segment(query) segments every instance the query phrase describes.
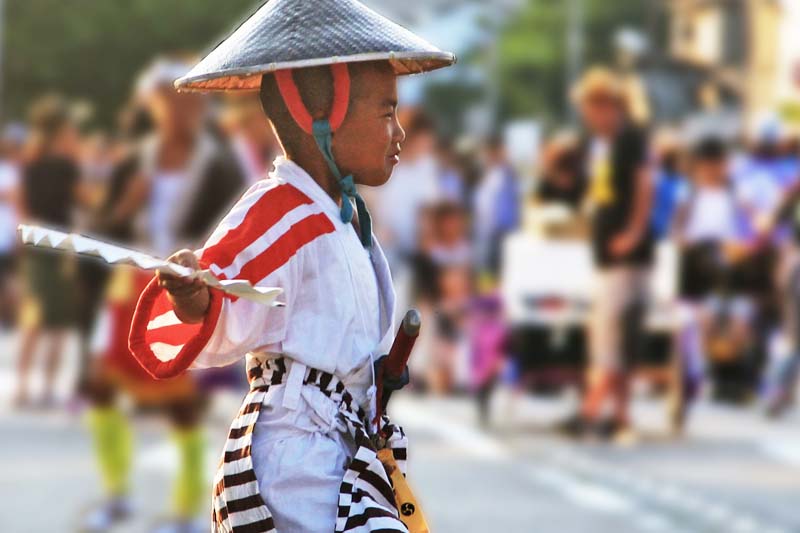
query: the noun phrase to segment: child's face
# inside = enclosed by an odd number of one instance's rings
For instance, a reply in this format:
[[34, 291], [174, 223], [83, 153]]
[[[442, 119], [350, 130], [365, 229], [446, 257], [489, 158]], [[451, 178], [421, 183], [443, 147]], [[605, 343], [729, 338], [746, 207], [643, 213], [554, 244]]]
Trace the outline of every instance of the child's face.
[[465, 227], [463, 216], [458, 212], [453, 211], [447, 214], [441, 218], [439, 222], [440, 224], [439, 230], [442, 241], [448, 244], [454, 244], [463, 240], [465, 233]]
[[716, 186], [717, 185], [722, 185], [726, 182], [727, 176], [727, 161], [724, 159], [707, 159], [696, 161], [694, 167], [694, 177], [699, 184]]
[[458, 302], [468, 297], [470, 293], [470, 275], [469, 271], [466, 267], [456, 266], [444, 268], [440, 273], [438, 282], [442, 300], [446, 302]]
[[347, 117], [340, 128], [333, 136], [333, 150], [336, 161], [345, 175], [352, 174], [357, 183], [372, 186], [382, 185], [388, 180], [394, 167], [397, 163], [405, 134], [397, 119], [397, 89], [396, 76], [388, 64], [377, 64], [374, 68], [367, 69], [353, 80], [362, 86], [352, 88], [356, 96], [350, 106]]

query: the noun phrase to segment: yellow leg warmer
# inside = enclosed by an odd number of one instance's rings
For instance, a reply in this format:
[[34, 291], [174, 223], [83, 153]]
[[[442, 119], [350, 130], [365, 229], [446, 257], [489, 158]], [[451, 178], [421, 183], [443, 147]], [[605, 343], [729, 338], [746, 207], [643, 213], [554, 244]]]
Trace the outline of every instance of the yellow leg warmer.
[[204, 471], [205, 467], [204, 461], [205, 439], [201, 428], [179, 429], [173, 435], [178, 448], [180, 464], [174, 487], [173, 498], [176, 514], [179, 518], [188, 519], [197, 515], [202, 508], [208, 495], [208, 488], [205, 483]]
[[91, 408], [87, 414], [87, 422], [93, 441], [99, 468], [106, 491], [113, 497], [119, 496], [127, 492], [129, 479], [133, 446], [131, 428], [124, 414], [118, 409], [114, 407]]

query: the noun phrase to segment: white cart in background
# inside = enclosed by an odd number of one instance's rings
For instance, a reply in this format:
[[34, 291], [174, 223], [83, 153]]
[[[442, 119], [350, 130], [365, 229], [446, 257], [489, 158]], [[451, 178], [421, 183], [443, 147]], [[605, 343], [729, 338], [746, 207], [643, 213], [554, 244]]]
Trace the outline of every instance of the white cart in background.
[[[590, 246], [586, 241], [577, 239], [549, 239], [522, 232], [508, 236], [504, 243], [501, 291], [510, 335], [510, 355], [516, 363], [520, 385], [534, 391], [545, 392], [557, 391], [565, 386], [582, 385], [588, 346], [587, 323], [592, 304], [593, 265]], [[684, 373], [677, 348], [678, 315], [677, 308], [678, 253], [670, 242], [657, 245], [655, 265], [651, 273], [649, 304], [645, 322], [646, 332], [645, 350], [635, 364], [636, 378], [651, 382], [656, 389], [666, 393], [670, 423], [674, 431], [682, 428], [685, 414]]]

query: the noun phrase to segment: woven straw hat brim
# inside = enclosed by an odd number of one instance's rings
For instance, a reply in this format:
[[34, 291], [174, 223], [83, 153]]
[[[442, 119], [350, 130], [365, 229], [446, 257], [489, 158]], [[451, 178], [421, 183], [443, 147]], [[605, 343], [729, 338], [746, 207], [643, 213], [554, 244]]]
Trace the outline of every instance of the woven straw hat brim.
[[269, 0], [214, 49], [186, 75], [175, 82], [176, 89], [193, 91], [258, 91], [262, 75], [277, 70], [311, 67], [344, 62], [389, 61], [398, 75], [420, 73], [448, 66], [455, 62], [455, 56], [442, 50], [355, 0]]
[[304, 68], [345, 62], [349, 63], [386, 60], [390, 63], [398, 76], [418, 74], [428, 72], [453, 65], [456, 61], [455, 55], [448, 52], [375, 52], [340, 57], [313, 59], [261, 65], [206, 74], [184, 76], [175, 81], [174, 85], [178, 90], [188, 92], [243, 92], [259, 90], [263, 74], [285, 69]]

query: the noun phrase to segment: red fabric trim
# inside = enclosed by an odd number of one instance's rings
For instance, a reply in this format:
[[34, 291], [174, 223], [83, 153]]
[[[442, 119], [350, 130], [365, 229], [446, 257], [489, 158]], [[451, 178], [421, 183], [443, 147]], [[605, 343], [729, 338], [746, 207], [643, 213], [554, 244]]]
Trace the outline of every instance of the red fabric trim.
[[147, 337], [147, 326], [152, 317], [152, 312], [164, 290], [158, 284], [158, 279], [154, 277], [141, 294], [132, 319], [128, 342], [129, 349], [142, 367], [155, 379], [165, 379], [174, 377], [185, 371], [197, 357], [212, 336], [217, 324], [221, 310], [223, 298], [217, 289], [209, 289], [210, 299], [209, 309], [199, 330], [184, 346], [176, 356], [171, 361], [162, 361], [157, 358], [150, 347]]
[[312, 128], [313, 120], [305, 106], [293, 78], [291, 69], [275, 71], [275, 76], [279, 90], [286, 106], [295, 121], [301, 129], [310, 135], [313, 133]]
[[255, 285], [287, 262], [302, 247], [323, 234], [332, 233], [335, 229], [333, 224], [323, 212], [305, 218], [295, 224], [291, 228], [264, 251], [244, 266], [237, 277], [246, 279]]
[[[291, 69], [284, 69], [275, 72], [276, 81], [281, 95], [291, 115], [300, 128], [309, 135], [313, 134], [313, 119], [304, 104], [298, 88], [294, 80]], [[347, 63], [337, 63], [330, 66], [332, 72], [334, 95], [332, 107], [329, 116], [329, 121], [331, 132], [335, 132], [342, 124], [346, 116], [349, 104], [351, 80]]]
[[331, 131], [334, 132], [340, 127], [345, 118], [348, 109], [350, 93], [350, 80], [349, 71], [346, 63], [331, 64], [334, 92], [334, 99], [329, 119]]
[[250, 207], [241, 223], [237, 226], [228, 230], [220, 240], [202, 251], [202, 261], [208, 264], [215, 264], [219, 269], [224, 269], [232, 265], [237, 255], [260, 237], [280, 220], [285, 214], [301, 205], [313, 203], [311, 199], [293, 186], [288, 184], [278, 186], [266, 192]]

